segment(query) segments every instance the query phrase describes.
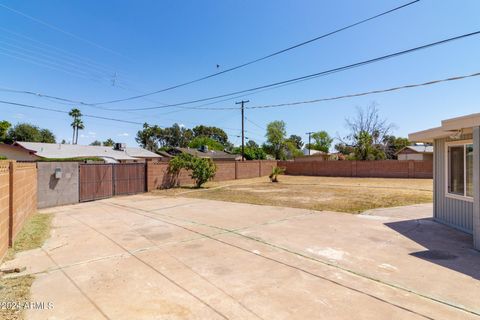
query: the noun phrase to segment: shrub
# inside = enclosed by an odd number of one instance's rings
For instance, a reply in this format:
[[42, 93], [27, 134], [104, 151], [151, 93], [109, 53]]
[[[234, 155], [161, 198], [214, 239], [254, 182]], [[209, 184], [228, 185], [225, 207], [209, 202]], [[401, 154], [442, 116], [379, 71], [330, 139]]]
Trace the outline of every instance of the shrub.
[[277, 166], [272, 168], [272, 172], [269, 176], [271, 182], [278, 182], [278, 175], [284, 174], [285, 170], [285, 168], [279, 167]]
[[205, 183], [210, 180], [213, 179], [216, 173], [216, 166], [214, 162], [209, 158], [199, 158], [197, 157], [193, 159], [191, 168], [192, 172], [190, 175], [195, 181], [196, 187], [199, 188]]
[[1, 156], [0, 154], [0, 160], [7, 160], [7, 157], [5, 156]]
[[175, 185], [178, 180], [178, 176], [182, 168], [188, 171], [191, 171], [190, 176], [195, 182], [195, 186], [199, 188], [205, 183], [210, 180], [214, 178], [216, 171], [216, 166], [213, 161], [209, 158], [203, 158], [195, 157], [189, 154], [183, 153], [171, 159], [169, 163], [168, 172], [174, 176]]

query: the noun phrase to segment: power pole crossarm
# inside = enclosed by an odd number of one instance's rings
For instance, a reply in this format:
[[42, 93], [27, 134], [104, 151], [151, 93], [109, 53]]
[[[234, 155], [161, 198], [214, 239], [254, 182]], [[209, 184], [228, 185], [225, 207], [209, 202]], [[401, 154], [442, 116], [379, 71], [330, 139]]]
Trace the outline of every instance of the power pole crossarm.
[[244, 104], [249, 102], [249, 100], [243, 100], [239, 102], [236, 102], [236, 104], [240, 104], [241, 106], [241, 118], [242, 132], [241, 136], [242, 140], [242, 149], [241, 147], [242, 155], [242, 161], [246, 160], [245, 159], [244, 148], [244, 141], [245, 137], [244, 132]]

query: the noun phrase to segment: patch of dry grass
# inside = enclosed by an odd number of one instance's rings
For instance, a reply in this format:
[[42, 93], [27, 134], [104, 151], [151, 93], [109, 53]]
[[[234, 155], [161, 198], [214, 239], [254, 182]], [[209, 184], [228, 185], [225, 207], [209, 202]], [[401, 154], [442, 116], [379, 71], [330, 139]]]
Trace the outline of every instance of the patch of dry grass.
[[267, 177], [214, 183], [208, 183], [205, 189], [195, 190], [187, 188], [180, 188], [155, 191], [156, 195], [177, 196], [256, 204], [344, 212], [357, 213], [376, 208], [389, 207], [431, 202], [433, 185], [432, 179], [402, 179], [368, 178], [311, 177], [302, 176], [281, 176], [279, 183], [270, 183]]
[[[0, 301], [11, 302], [27, 302], [30, 296], [30, 288], [34, 280], [34, 276], [27, 275], [13, 278], [6, 278], [0, 279]], [[22, 309], [13, 308], [7, 307], [9, 308], [0, 308], [0, 319], [11, 320], [19, 320], [24, 318], [23, 315], [24, 314]]]
[[[41, 247], [50, 234], [50, 227], [53, 214], [36, 214], [29, 218], [14, 242], [13, 248], [10, 248], [4, 260], [9, 260], [13, 259], [16, 253]], [[30, 289], [35, 277], [29, 275], [16, 277], [0, 278], [0, 302], [28, 302], [30, 297]], [[23, 319], [23, 310], [14, 308], [0, 308], [0, 319], [15, 320]]]

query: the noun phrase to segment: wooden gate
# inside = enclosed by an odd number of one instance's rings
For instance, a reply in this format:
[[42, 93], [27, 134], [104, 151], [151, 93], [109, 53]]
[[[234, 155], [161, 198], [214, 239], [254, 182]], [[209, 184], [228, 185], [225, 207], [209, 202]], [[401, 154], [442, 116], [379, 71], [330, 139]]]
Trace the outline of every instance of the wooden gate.
[[113, 171], [114, 195], [127, 195], [132, 194], [141, 193], [146, 191], [146, 165], [142, 163], [133, 163], [131, 164], [117, 164], [113, 165]]
[[124, 195], [140, 193], [146, 191], [146, 181], [145, 177], [146, 171], [146, 165], [142, 163], [134, 163], [130, 164], [79, 164], [79, 202], [96, 200], [111, 197], [115, 195]]
[[79, 201], [81, 202], [107, 198], [113, 196], [113, 168], [111, 164], [79, 164]]

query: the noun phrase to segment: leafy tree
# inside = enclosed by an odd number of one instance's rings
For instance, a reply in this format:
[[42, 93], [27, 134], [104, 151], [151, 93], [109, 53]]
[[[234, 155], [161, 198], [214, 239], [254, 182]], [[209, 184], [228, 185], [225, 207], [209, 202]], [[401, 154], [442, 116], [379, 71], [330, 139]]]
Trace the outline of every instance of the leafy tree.
[[72, 108], [69, 114], [73, 119], [71, 125], [73, 129], [72, 144], [77, 144], [78, 140], [78, 134], [79, 130], [83, 130], [84, 129], [84, 125], [82, 119], [81, 121], [82, 114], [80, 110], [76, 108]]
[[286, 140], [289, 141], [290, 141], [296, 149], [302, 149], [304, 144], [301, 137], [297, 135], [290, 135], [290, 137]]
[[346, 125], [350, 132], [347, 136], [345, 140], [340, 139], [343, 144], [354, 146], [354, 157], [358, 160], [373, 160], [384, 159], [387, 157], [384, 144], [394, 126], [385, 119], [381, 118], [377, 105], [373, 104], [363, 109], [357, 107], [357, 115], [353, 118], [345, 118]]
[[51, 131], [47, 129], [41, 129], [34, 125], [26, 123], [20, 123], [9, 129], [5, 141], [9, 143], [16, 142], [14, 141], [34, 142], [55, 143], [55, 137]]
[[142, 147], [148, 150], [153, 152], [157, 151], [158, 147], [157, 136], [158, 131], [161, 130], [158, 126], [151, 126], [144, 122], [143, 129], [138, 131], [135, 139], [138, 144]]
[[10, 124], [9, 122], [4, 120], [5, 121], [0, 121], [0, 142], [4, 142], [6, 139], [8, 130], [11, 126], [11, 122]]
[[100, 141], [96, 140], [94, 141], [91, 143], [90, 142], [90, 146], [101, 146], [102, 144]]
[[346, 145], [345, 143], [337, 143], [334, 148], [340, 153], [346, 156], [348, 156], [354, 153], [355, 149], [353, 146]]
[[220, 151], [224, 150], [224, 145], [223, 145], [219, 142], [218, 141], [208, 137], [204, 136], [199, 136], [194, 138], [189, 142], [188, 147], [193, 148], [199, 149], [203, 146], [207, 146], [210, 150], [216, 150]]
[[387, 159], [395, 159], [397, 158], [396, 153], [405, 147], [409, 145], [410, 145], [410, 141], [406, 138], [398, 137], [396, 137], [392, 135], [387, 135], [389, 136], [385, 136], [383, 141], [384, 149]]
[[39, 133], [40, 135], [40, 142], [49, 143], [54, 143], [56, 142], [54, 134], [49, 130], [47, 129], [41, 129]]
[[260, 146], [253, 140], [248, 140], [245, 145], [247, 147], [257, 148]]
[[219, 127], [210, 126], [198, 125], [192, 129], [194, 138], [201, 137], [206, 137], [212, 139], [225, 146], [228, 144], [228, 136], [223, 129], [217, 128]]
[[105, 146], [114, 146], [115, 142], [110, 138], [109, 138], [102, 143], [104, 147]]
[[266, 134], [267, 142], [264, 146], [265, 151], [272, 154], [277, 160], [281, 159], [285, 157], [285, 149], [286, 125], [284, 121], [272, 121], [267, 126], [267, 130]]
[[[252, 147], [252, 143], [249, 147], [248, 143], [247, 143], [244, 149], [244, 155], [246, 160], [262, 160], [266, 159], [267, 155], [265, 151], [262, 148], [257, 145]], [[237, 147], [233, 149], [233, 153], [236, 154], [241, 154], [241, 147]]]
[[297, 145], [298, 146], [295, 142], [288, 139], [289, 140], [286, 140], [284, 144], [285, 152], [285, 157], [289, 159], [297, 157], [305, 156], [304, 155], [302, 151], [303, 150], [298, 149]]
[[61, 142], [61, 144], [66, 144], [67, 143], [65, 139], [62, 139]]
[[378, 146], [372, 143], [374, 138], [367, 132], [360, 132], [357, 138], [357, 144], [354, 152], [355, 160], [381, 160], [386, 158], [385, 153]]
[[333, 140], [330, 136], [326, 131], [321, 131], [311, 134], [311, 138], [315, 141], [309, 145], [308, 144], [308, 149], [321, 151], [327, 153], [329, 152]]

